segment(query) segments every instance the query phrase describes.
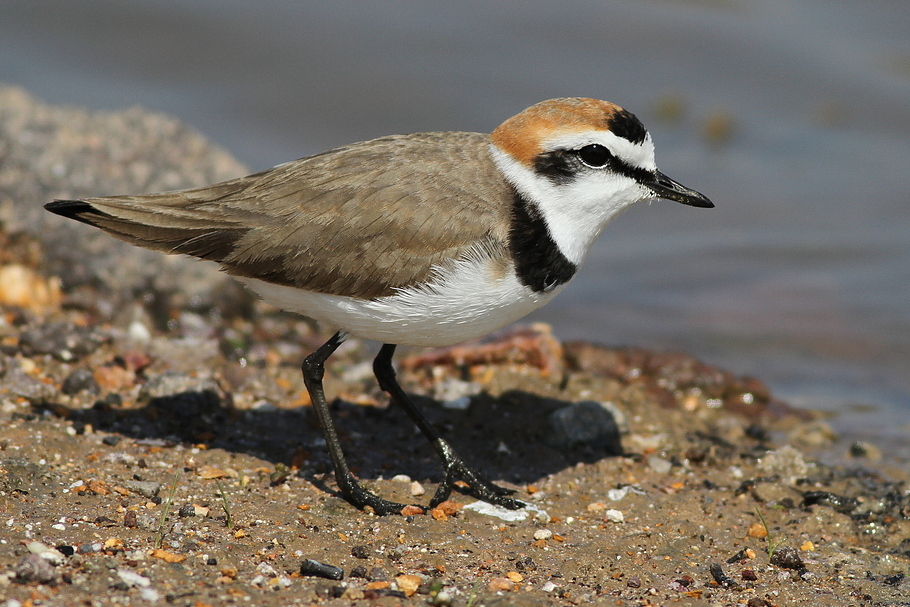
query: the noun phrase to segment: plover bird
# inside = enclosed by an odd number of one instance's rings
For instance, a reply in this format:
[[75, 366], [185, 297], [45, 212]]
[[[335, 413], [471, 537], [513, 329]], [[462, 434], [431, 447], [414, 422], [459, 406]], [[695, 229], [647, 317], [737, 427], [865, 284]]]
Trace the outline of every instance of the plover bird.
[[397, 345], [444, 346], [479, 337], [520, 318], [553, 299], [569, 283], [604, 226], [621, 211], [637, 201], [660, 197], [696, 207], [713, 207], [711, 200], [665, 176], [656, 167], [651, 136], [635, 115], [609, 102], [585, 98], [562, 98], [541, 102], [508, 119], [491, 133], [437, 132], [391, 136], [345, 146], [212, 186], [168, 193], [55, 201], [46, 205], [47, 210], [98, 227], [127, 242], [167, 253], [180, 253], [216, 261], [270, 304], [328, 323], [340, 330], [304, 360], [301, 371], [332, 460], [339, 491], [351, 504], [382, 514], [398, 513], [404, 507], [365, 490], [349, 470], [332, 420], [322, 384], [325, 361], [350, 334], [384, 343], [372, 365], [380, 387], [404, 410], [436, 448], [445, 472], [429, 505], [442, 503], [460, 478], [474, 497], [514, 510], [524, 505], [471, 469], [431, 425], [399, 385], [391, 361]]

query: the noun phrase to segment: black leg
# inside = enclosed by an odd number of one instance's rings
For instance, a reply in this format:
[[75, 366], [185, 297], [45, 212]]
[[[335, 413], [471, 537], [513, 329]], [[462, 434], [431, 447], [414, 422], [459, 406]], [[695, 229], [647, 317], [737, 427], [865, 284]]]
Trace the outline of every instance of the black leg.
[[455, 481], [461, 479], [469, 485], [469, 493], [478, 499], [510, 509], [520, 509], [526, 504], [506, 496], [514, 491], [496, 485], [482, 477], [468, 466], [449, 444], [439, 435], [420, 410], [411, 400], [397, 382], [392, 360], [396, 346], [392, 344], [384, 344], [374, 361], [374, 372], [382, 390], [390, 394], [393, 402], [402, 407], [407, 414], [436, 449], [443, 463], [444, 475], [430, 503], [432, 508], [449, 498]]
[[333, 465], [336, 479], [339, 489], [345, 498], [358, 508], [362, 509], [369, 507], [378, 515], [399, 514], [405, 505], [383, 499], [364, 489], [359, 484], [346, 463], [339, 439], [330, 415], [329, 407], [325, 397], [322, 381], [324, 374], [324, 363], [333, 352], [343, 343], [348, 336], [340, 330], [324, 344], [304, 359], [302, 366], [303, 378], [324, 436]]

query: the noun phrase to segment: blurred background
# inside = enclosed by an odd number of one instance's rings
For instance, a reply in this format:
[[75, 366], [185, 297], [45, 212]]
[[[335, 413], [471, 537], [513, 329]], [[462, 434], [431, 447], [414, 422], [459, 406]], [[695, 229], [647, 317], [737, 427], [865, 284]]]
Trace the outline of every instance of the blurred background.
[[480, 1], [335, 2], [199, 0], [4, 0], [0, 5], [0, 81], [21, 85], [48, 102], [108, 110], [137, 105], [178, 116], [257, 170], [350, 142], [388, 134], [435, 130], [489, 131], [506, 118], [540, 100], [560, 96], [588, 96], [615, 101], [638, 115], [653, 134], [661, 171], [714, 199], [717, 209], [700, 210], [664, 201], [638, 205], [609, 225], [576, 281], [555, 301], [532, 318], [552, 323], [559, 337], [688, 351], [714, 364], [767, 381], [777, 395], [797, 405], [830, 410], [835, 428], [856, 435], [900, 440], [910, 433], [910, 4], [900, 0], [657, 0], [484, 2]]

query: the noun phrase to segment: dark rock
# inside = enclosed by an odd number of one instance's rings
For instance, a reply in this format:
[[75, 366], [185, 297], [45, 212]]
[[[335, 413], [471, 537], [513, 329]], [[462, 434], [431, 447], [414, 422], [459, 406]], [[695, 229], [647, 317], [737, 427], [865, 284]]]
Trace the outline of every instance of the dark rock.
[[873, 461], [879, 461], [882, 457], [881, 449], [871, 443], [863, 441], [855, 441], [850, 445], [849, 452], [850, 456], [854, 458], [864, 458]]
[[357, 545], [352, 548], [351, 551], [352, 556], [361, 559], [367, 559], [372, 555], [372, 551], [369, 546], [363, 545]]
[[117, 435], [109, 435], [102, 438], [102, 443], [109, 446], [117, 446], [122, 439], [123, 438]]
[[770, 561], [774, 565], [782, 568], [800, 571], [804, 571], [806, 567], [797, 549], [790, 546], [781, 546], [774, 551]]
[[746, 549], [743, 549], [725, 561], [729, 564], [736, 563], [748, 560], [750, 558], [747, 553]]
[[183, 504], [178, 511], [178, 516], [183, 518], [195, 516], [195, 507], [191, 504]]
[[600, 403], [591, 401], [583, 401], [560, 408], [549, 415], [547, 419], [550, 432], [544, 438], [544, 442], [559, 450], [580, 446], [592, 447], [611, 455], [619, 455], [623, 453], [620, 437], [620, 430], [614, 415]]
[[366, 579], [368, 574], [366, 567], [362, 565], [358, 565], [353, 568], [352, 569], [349, 574], [349, 577], [353, 578], [357, 578]]
[[711, 574], [714, 581], [723, 588], [738, 588], [739, 584], [725, 573], [722, 567], [719, 563], [713, 563], [709, 565], [709, 571]]
[[899, 572], [889, 576], [887, 576], [882, 580], [885, 584], [893, 586], [899, 586], [903, 581], [905, 577], [905, 573]]
[[64, 394], [70, 395], [74, 395], [84, 391], [94, 395], [100, 394], [101, 389], [93, 375], [88, 369], [78, 368], [68, 375], [62, 383], [61, 389]]
[[93, 328], [80, 327], [68, 322], [55, 321], [24, 330], [19, 338], [19, 347], [23, 354], [30, 356], [45, 354], [49, 354], [62, 361], [71, 361], [79, 359], [93, 352], [105, 341], [105, 337]]
[[803, 506], [819, 505], [828, 506], [841, 513], [848, 514], [854, 510], [860, 503], [857, 499], [836, 494], [826, 491], [811, 491], [803, 493]]
[[341, 580], [344, 575], [343, 570], [338, 567], [320, 562], [313, 559], [306, 559], [301, 563], [300, 570], [300, 575], [320, 577], [333, 580]]

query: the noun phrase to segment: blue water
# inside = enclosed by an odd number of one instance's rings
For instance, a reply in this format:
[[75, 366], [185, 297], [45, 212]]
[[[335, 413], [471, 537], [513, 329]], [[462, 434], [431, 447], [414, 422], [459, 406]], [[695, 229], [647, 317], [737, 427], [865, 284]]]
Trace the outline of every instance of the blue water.
[[345, 143], [397, 132], [489, 129], [526, 106], [548, 97], [582, 95], [613, 100], [638, 114], [653, 133], [662, 171], [713, 198], [716, 210], [699, 210], [663, 201], [637, 206], [608, 227], [573, 286], [535, 317], [552, 323], [560, 337], [686, 350], [733, 371], [758, 376], [791, 403], [836, 411], [835, 426], [895, 438], [910, 436], [910, 104], [910, 4], [897, 0], [856, 3], [839, 0], [651, 0], [497, 3], [482, 1], [344, 2], [189, 0], [102, 1], [3, 0], [0, 4], [0, 81], [20, 84], [50, 102], [114, 109], [137, 104], [184, 118], [256, 170]]

